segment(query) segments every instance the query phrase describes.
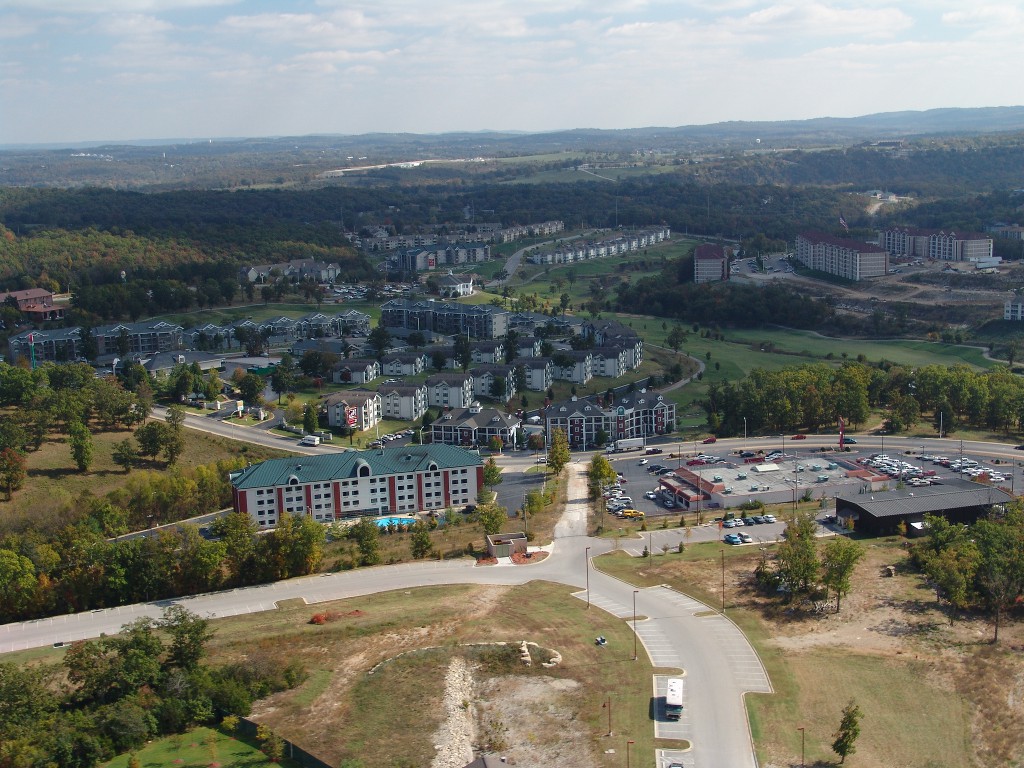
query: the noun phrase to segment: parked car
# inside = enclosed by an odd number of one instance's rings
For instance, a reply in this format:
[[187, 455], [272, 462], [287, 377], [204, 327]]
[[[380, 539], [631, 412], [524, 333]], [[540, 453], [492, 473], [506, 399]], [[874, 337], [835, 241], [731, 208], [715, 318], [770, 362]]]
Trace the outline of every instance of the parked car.
[[773, 523], [777, 522], [777, 521], [776, 517], [772, 514], [766, 514], [763, 516], [766, 523]]
[[723, 541], [731, 545], [739, 545], [743, 543], [742, 539], [739, 535], [734, 533], [729, 533], [731, 534], [727, 534], [723, 537]]
[[649, 500], [656, 500], [657, 498], [657, 494], [653, 491], [649, 491], [644, 494], [645, 498]]
[[734, 534], [740, 536], [743, 543], [753, 543], [753, 538], [750, 534], [744, 533]]
[[621, 516], [624, 518], [632, 518], [637, 519], [645, 517], [644, 512], [631, 508], [626, 508], [621, 511]]

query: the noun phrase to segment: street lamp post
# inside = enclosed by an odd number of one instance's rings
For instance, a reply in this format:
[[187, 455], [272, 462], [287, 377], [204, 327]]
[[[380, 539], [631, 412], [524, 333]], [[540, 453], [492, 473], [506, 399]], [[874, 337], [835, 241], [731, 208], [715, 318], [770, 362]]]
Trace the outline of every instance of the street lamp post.
[[801, 767], [805, 766], [805, 727], [799, 727], [798, 730], [801, 734]]
[[591, 548], [589, 546], [585, 548], [585, 562], [586, 580], [587, 602], [587, 608], [590, 609], [590, 601], [589, 578], [589, 552]]
[[633, 661], [637, 661], [638, 659], [636, 624], [636, 596], [640, 590], [633, 590], [633, 619], [634, 641], [634, 646]]
[[627, 768], [629, 768], [630, 764], [630, 746], [635, 743], [633, 740], [628, 740], [626, 746]]
[[721, 558], [722, 586], [722, 611], [724, 614], [726, 602], [725, 593], [725, 570], [724, 549], [720, 550]]
[[747, 419], [744, 415], [743, 419], [744, 429], [744, 440], [743, 444], [744, 450], [746, 450], [747, 434]]

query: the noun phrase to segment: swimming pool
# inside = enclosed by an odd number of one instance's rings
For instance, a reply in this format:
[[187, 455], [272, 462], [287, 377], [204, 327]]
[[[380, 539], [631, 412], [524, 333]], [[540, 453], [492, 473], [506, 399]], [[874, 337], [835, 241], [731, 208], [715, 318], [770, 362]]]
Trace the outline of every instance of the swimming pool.
[[414, 518], [398, 517], [382, 517], [378, 518], [374, 518], [379, 527], [387, 527], [392, 524], [397, 526], [402, 525], [408, 526], [413, 524], [418, 521]]

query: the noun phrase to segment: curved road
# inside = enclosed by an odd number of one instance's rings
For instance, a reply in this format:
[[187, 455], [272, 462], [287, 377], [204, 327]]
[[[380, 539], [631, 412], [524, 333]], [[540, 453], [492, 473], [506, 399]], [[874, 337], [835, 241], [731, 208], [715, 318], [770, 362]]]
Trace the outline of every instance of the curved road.
[[[681, 757], [686, 766], [756, 767], [742, 695], [747, 692], [771, 692], [771, 685], [756, 653], [732, 622], [708, 606], [665, 587], [634, 590], [633, 586], [591, 569], [587, 596], [587, 547], [594, 556], [612, 549], [613, 542], [586, 536], [589, 505], [586, 496], [586, 465], [580, 462], [569, 465], [569, 500], [563, 517], [556, 526], [551, 556], [536, 565], [477, 567], [465, 560], [421, 562], [315, 576], [173, 600], [54, 617], [0, 626], [0, 653], [116, 633], [123, 624], [141, 616], [158, 617], [167, 604], [179, 604], [204, 617], [222, 617], [274, 609], [279, 600], [299, 598], [314, 603], [399, 589], [457, 583], [511, 585], [542, 579], [579, 587], [578, 597], [625, 620], [631, 617], [635, 590], [637, 614], [647, 617], [637, 624], [637, 634], [655, 667], [686, 670], [687, 715], [672, 736], [689, 739], [694, 749]], [[921, 450], [952, 455], [962, 450], [960, 440], [869, 437], [857, 437], [859, 449], [883, 449], [886, 442], [892, 451]], [[1014, 460], [1023, 457], [1006, 444], [972, 442], [963, 444], [964, 452]], [[718, 452], [746, 447], [776, 447], [780, 437], [719, 440], [714, 447]], [[239, 428], [192, 416], [188, 425], [198, 422], [206, 431], [229, 436]], [[836, 444], [837, 436], [814, 436], [800, 442], [802, 449]], [[250, 439], [268, 437], [272, 444], [281, 445], [280, 439], [250, 433]], [[654, 725], [660, 734], [669, 725], [659, 722]], [[742, 722], [745, 736], [737, 731]]]

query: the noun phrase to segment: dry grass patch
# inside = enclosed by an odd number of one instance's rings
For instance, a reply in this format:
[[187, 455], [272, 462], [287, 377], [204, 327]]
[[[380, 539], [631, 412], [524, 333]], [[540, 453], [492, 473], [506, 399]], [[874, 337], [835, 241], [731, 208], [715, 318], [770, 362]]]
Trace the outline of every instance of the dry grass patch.
[[[1024, 756], [1024, 660], [1017, 651], [1024, 643], [1024, 628], [1018, 623], [1003, 627], [1001, 646], [990, 646], [991, 626], [983, 616], [960, 617], [952, 627], [928, 583], [910, 567], [900, 539], [865, 540], [867, 553], [855, 571], [851, 593], [843, 600], [841, 613], [816, 613], [809, 602], [786, 603], [756, 590], [751, 576], [761, 554], [754, 548], [722, 548], [718, 543], [688, 547], [684, 555], [657, 556], [647, 561], [617, 553], [597, 559], [600, 569], [641, 586], [667, 583], [717, 608], [721, 602], [721, 553], [725, 554], [727, 614], [737, 622], [757, 649], [777, 693], [747, 696], [752, 731], [761, 765], [778, 768], [799, 762], [801, 725], [806, 729], [808, 760], [838, 761], [830, 747], [842, 707], [853, 697], [865, 714], [854, 763], [865, 768], [900, 766], [1018, 766]], [[897, 566], [894, 578], [884, 575], [888, 565]]]
[[[300, 608], [296, 607], [214, 622], [213, 661], [258, 660], [263, 653], [301, 660], [312, 674], [298, 689], [277, 694], [258, 704], [254, 718], [334, 764], [356, 756], [369, 768], [429, 764], [435, 752], [435, 738], [443, 718], [444, 678], [450, 662], [456, 656], [466, 659], [472, 670], [476, 745], [489, 744], [524, 766], [573, 763], [583, 765], [618, 766], [626, 737], [633, 740], [638, 764], [653, 764], [653, 731], [649, 717], [651, 667], [631, 660], [632, 639], [628, 624], [577, 599], [562, 585], [535, 583], [520, 588], [456, 586], [399, 591]], [[549, 649], [562, 654], [562, 663], [553, 668], [520, 665], [517, 644], [525, 638], [542, 646], [534, 655], [546, 659]], [[311, 614], [322, 611], [357, 615], [319, 626], [308, 624]], [[608, 741], [604, 700], [613, 696], [615, 738]], [[597, 634], [608, 638], [608, 646], [601, 648], [592, 643]], [[618, 755], [603, 755], [606, 748], [618, 749]], [[487, 646], [504, 641], [510, 646]]]

